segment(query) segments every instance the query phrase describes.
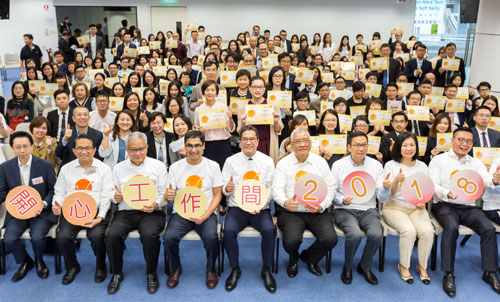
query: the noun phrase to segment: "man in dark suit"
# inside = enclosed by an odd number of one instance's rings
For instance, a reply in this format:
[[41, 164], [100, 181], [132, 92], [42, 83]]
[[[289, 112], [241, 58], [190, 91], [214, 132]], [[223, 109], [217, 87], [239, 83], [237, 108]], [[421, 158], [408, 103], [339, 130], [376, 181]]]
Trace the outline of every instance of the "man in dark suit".
[[[490, 108], [486, 106], [481, 106], [476, 109], [473, 118], [475, 122], [475, 127], [471, 128], [473, 135], [473, 146], [476, 147], [497, 148], [500, 147], [500, 132], [489, 128], [488, 127], [490, 121], [492, 116]], [[472, 149], [469, 154], [473, 156]]]
[[[19, 268], [13, 276], [11, 281], [16, 282], [24, 278], [28, 272], [35, 267], [39, 277], [43, 279], [48, 277], [49, 271], [43, 260], [43, 255], [45, 248], [45, 237], [52, 225], [57, 222], [57, 218], [52, 214], [51, 207], [56, 178], [54, 169], [49, 161], [31, 155], [33, 146], [33, 140], [30, 134], [20, 131], [11, 135], [10, 140], [10, 144], [16, 157], [4, 163], [0, 166], [0, 203], [5, 202], [8, 192], [18, 186], [29, 186], [38, 191], [43, 202], [36, 211], [36, 216], [25, 220], [14, 218], [8, 213], [6, 214], [4, 226], [6, 228], [4, 238], [6, 247], [12, 251], [17, 264], [21, 264]], [[26, 251], [20, 237], [29, 227], [31, 240], [35, 256], [35, 262]]]
[[292, 49], [291, 41], [289, 40], [287, 40], [287, 32], [286, 30], [282, 30], [280, 31], [281, 45], [275, 45], [281, 47], [285, 48], [284, 49], [284, 52], [288, 53], [293, 52]]
[[391, 49], [389, 44], [385, 43], [380, 47], [381, 57], [388, 57], [389, 61], [389, 65], [387, 70], [383, 69], [378, 70], [379, 75], [377, 83], [382, 85], [384, 89], [389, 82], [396, 82], [397, 76], [400, 72], [400, 62], [397, 60], [390, 57]]
[[250, 54], [257, 60], [259, 59], [259, 53], [257, 43], [257, 37], [253, 36], [251, 38], [250, 36], [249, 43], [250, 47], [246, 48], [246, 51]]
[[69, 95], [66, 91], [61, 89], [54, 92], [54, 97], [57, 109], [53, 110], [48, 113], [47, 118], [49, 120], [50, 126], [51, 131], [50, 136], [55, 138], [59, 142], [61, 137], [64, 135], [64, 131], [67, 127], [67, 125], [74, 126], [74, 122], [72, 118], [73, 113], [73, 109], [69, 107]]
[[441, 87], [445, 87], [451, 83], [453, 76], [457, 73], [461, 75], [462, 81], [461, 85], [463, 85], [466, 76], [465, 71], [465, 64], [463, 59], [455, 56], [456, 49], [456, 45], [452, 42], [451, 42], [446, 45], [446, 51], [448, 59], [459, 59], [460, 63], [459, 64], [459, 70], [455, 71], [445, 70], [442, 66], [442, 59], [438, 59], [434, 72], [436, 76], [436, 86]]
[[[99, 131], [88, 126], [90, 116], [87, 108], [82, 106], [74, 108], [72, 118], [75, 124], [76, 125], [70, 128], [66, 128], [63, 136], [59, 142], [55, 152], [57, 157], [61, 159], [60, 167], [62, 168], [65, 164], [77, 158], [73, 152], [74, 140], [81, 134], [87, 134], [93, 138], [95, 146], [98, 150], [103, 138], [103, 134]], [[96, 152], [95, 157], [96, 159], [103, 160]]]
[[164, 163], [168, 166], [170, 166], [169, 145], [173, 139], [174, 135], [163, 130], [166, 122], [166, 116], [160, 112], [153, 112], [149, 117], [149, 123], [151, 131], [146, 134], [148, 147], [147, 156], [158, 160]]
[[74, 61], [75, 52], [74, 48], [70, 47], [69, 40], [70, 36], [68, 32], [64, 31], [61, 38], [60, 38], [58, 42], [58, 46], [59, 50], [63, 53], [64, 59], [64, 63], [68, 63]]
[[131, 33], [129, 32], [125, 32], [123, 36], [123, 43], [117, 46], [117, 54], [116, 58], [117, 60], [121, 60], [122, 58], [122, 56], [126, 47], [131, 48], [136, 48], [136, 45], [132, 43], [131, 42]]
[[381, 152], [383, 156], [383, 160], [384, 164], [392, 159], [390, 154], [392, 150], [393, 145], [398, 135], [404, 132], [407, 127], [408, 123], [408, 118], [402, 110], [393, 114], [392, 115], [391, 125], [393, 130], [383, 136], [381, 140], [379, 152]]
[[432, 63], [424, 58], [427, 48], [424, 44], [418, 44], [416, 48], [416, 58], [408, 61], [405, 67], [405, 71], [403, 72], [407, 75], [408, 82], [415, 83], [414, 87], [416, 88], [421, 82], [425, 77], [427, 73], [433, 73], [432, 67]]
[[97, 28], [95, 24], [91, 24], [89, 27], [90, 35], [89, 34], [90, 42], [91, 43], [87, 43], [84, 47], [84, 51], [87, 52], [87, 55], [94, 59], [96, 55], [97, 52], [100, 51], [104, 52], [105, 50], [105, 43], [104, 39], [100, 36], [97, 35]]

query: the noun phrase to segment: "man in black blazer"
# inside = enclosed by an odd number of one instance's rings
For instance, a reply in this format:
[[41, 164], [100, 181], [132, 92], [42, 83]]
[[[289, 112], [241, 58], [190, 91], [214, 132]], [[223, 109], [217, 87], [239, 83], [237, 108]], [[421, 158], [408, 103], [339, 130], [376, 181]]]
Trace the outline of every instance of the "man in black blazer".
[[[78, 106], [73, 111], [73, 119], [75, 126], [66, 129], [63, 136], [59, 142], [55, 152], [57, 157], [61, 159], [60, 167], [62, 168], [65, 164], [77, 158], [73, 152], [74, 140], [81, 134], [87, 134], [93, 138], [96, 149], [98, 149], [101, 143], [103, 138], [103, 134], [99, 131], [88, 126], [90, 118], [89, 112], [87, 108], [82, 106]], [[101, 161], [103, 159], [97, 153], [93, 156]]]
[[389, 57], [389, 63], [388, 70], [381, 70], [383, 69], [378, 70], [379, 75], [377, 83], [382, 85], [384, 89], [389, 82], [396, 82], [397, 76], [400, 72], [400, 62], [397, 60], [390, 57], [391, 49], [389, 44], [385, 43], [380, 47], [381, 57]]
[[383, 160], [384, 164], [392, 159], [391, 156], [392, 147], [398, 135], [405, 131], [407, 127], [408, 123], [408, 118], [402, 110], [393, 114], [392, 115], [391, 125], [393, 130], [386, 134], [382, 137], [380, 145], [379, 152], [381, 152], [383, 156]]
[[[169, 147], [170, 142], [172, 141], [174, 137], [172, 133], [164, 131], [164, 127], [166, 122], [166, 118], [164, 114], [160, 112], [153, 112], [149, 117], [149, 123], [151, 131], [146, 134], [148, 147], [147, 156], [161, 161], [167, 165], [167, 168], [171, 164], [170, 160]], [[159, 152], [161, 149], [161, 153]]]
[[[95, 24], [91, 24], [89, 27], [89, 31], [90, 33], [89, 38], [92, 41], [83, 46], [85, 52], [87, 52], [87, 55], [91, 57], [91, 58], [95, 58], [97, 52], [100, 51], [104, 52], [105, 50], [105, 43], [104, 39], [100, 36], [97, 35], [97, 28]], [[93, 45], [92, 40], [94, 40], [95, 38], [95, 45]]]
[[50, 136], [55, 138], [59, 142], [61, 137], [64, 135], [64, 131], [67, 127], [67, 125], [74, 126], [74, 122], [72, 118], [73, 113], [73, 109], [69, 107], [69, 94], [64, 90], [58, 90], [54, 92], [54, 97], [57, 108], [52, 111], [48, 112], [47, 118], [50, 124]]
[[285, 75], [285, 86], [287, 90], [292, 91], [293, 97], [298, 92], [298, 88], [299, 86], [295, 81], [296, 76], [290, 73], [289, 71], [291, 64], [291, 56], [287, 53], [281, 53], [278, 57], [278, 62], [280, 67], [283, 68]]
[[446, 51], [448, 59], [460, 59], [459, 67], [459, 71], [452, 71], [443, 69], [442, 64], [442, 59], [438, 59], [434, 72], [436, 76], [436, 86], [441, 87], [445, 87], [451, 83], [453, 76], [457, 73], [461, 75], [462, 81], [461, 85], [463, 85], [466, 76], [465, 71], [465, 64], [463, 59], [455, 56], [456, 49], [456, 45], [452, 42], [451, 42], [446, 45]]
[[424, 58], [426, 53], [427, 47], [423, 44], [418, 44], [416, 48], [416, 58], [408, 61], [405, 66], [405, 71], [403, 72], [407, 75], [408, 82], [415, 83], [414, 88], [416, 89], [417, 87], [422, 81], [427, 73], [432, 73], [433, 71], [432, 67], [432, 63]]
[[123, 36], [123, 43], [117, 46], [117, 56], [115, 57], [117, 60], [121, 60], [125, 49], [125, 47], [132, 48], [136, 48], [136, 45], [132, 43], [131, 42], [132, 37], [130, 32], [125, 32]]
[[[488, 127], [490, 121], [492, 116], [490, 108], [485, 106], [481, 106], [476, 109], [473, 118], [475, 122], [475, 127], [471, 128], [473, 135], [473, 147], [483, 147], [496, 148], [500, 147], [500, 132], [489, 128]], [[473, 156], [472, 150], [468, 153]]]
[[280, 31], [281, 45], [275, 45], [281, 47], [285, 48], [284, 49], [284, 52], [289, 53], [293, 52], [291, 42], [290, 40], [287, 40], [287, 32], [286, 30], [282, 30]]
[[58, 46], [59, 50], [63, 53], [64, 59], [64, 63], [67, 63], [75, 61], [74, 60], [75, 53], [75, 49], [70, 46], [69, 41], [70, 35], [67, 31], [63, 31], [62, 36], [59, 40], [58, 42]]
[[[43, 279], [48, 277], [49, 271], [43, 260], [43, 255], [45, 248], [45, 238], [52, 225], [56, 223], [57, 219], [52, 213], [51, 208], [54, 191], [54, 187], [56, 180], [55, 172], [52, 164], [48, 161], [32, 155], [33, 144], [33, 140], [30, 134], [20, 131], [11, 135], [10, 140], [10, 144], [16, 157], [3, 163], [0, 167], [0, 203], [5, 202], [9, 191], [19, 186], [29, 186], [38, 191], [43, 202], [36, 212], [37, 216], [25, 220], [14, 218], [7, 211], [4, 224], [5, 230], [4, 240], [7, 248], [11, 250], [17, 264], [21, 264], [19, 268], [13, 276], [11, 281], [16, 282], [24, 278], [28, 272], [35, 267], [39, 277]], [[29, 227], [31, 240], [35, 256], [35, 262], [28, 254], [20, 238], [21, 236]]]

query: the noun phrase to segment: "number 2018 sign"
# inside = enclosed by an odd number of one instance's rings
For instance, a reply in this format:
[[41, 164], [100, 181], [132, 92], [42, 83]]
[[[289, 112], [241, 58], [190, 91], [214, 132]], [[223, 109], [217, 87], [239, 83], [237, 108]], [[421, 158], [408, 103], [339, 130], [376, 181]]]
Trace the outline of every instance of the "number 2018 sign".
[[299, 178], [295, 185], [294, 190], [298, 202], [305, 206], [308, 205], [318, 205], [322, 203], [326, 197], [327, 193], [327, 187], [326, 183], [320, 176], [313, 174], [305, 174]]
[[450, 189], [453, 194], [457, 195], [457, 200], [465, 202], [473, 202], [480, 197], [484, 190], [484, 183], [482, 177], [476, 172], [470, 169], [465, 169], [458, 172], [454, 174], [451, 180], [451, 185]]
[[364, 203], [368, 201], [372, 198], [375, 193], [376, 185], [374, 180], [372, 176], [366, 172], [362, 171], [356, 171], [349, 174], [344, 180], [342, 185], [342, 189], [344, 196], [353, 198], [351, 202], [354, 203]]

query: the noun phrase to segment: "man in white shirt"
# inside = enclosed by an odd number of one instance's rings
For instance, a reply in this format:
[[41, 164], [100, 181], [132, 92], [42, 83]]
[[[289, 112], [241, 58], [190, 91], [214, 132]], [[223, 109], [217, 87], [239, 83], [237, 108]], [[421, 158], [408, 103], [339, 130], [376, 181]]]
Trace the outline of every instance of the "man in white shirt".
[[164, 198], [169, 202], [173, 202], [175, 198], [177, 191], [193, 185], [202, 190], [206, 197], [208, 204], [206, 212], [199, 217], [188, 220], [182, 217], [174, 210], [173, 215], [169, 221], [164, 237], [164, 245], [169, 261], [169, 274], [167, 282], [167, 286], [170, 288], [177, 286], [182, 270], [179, 253], [179, 244], [181, 239], [190, 231], [195, 230], [201, 238], [206, 251], [207, 259], [206, 286], [211, 289], [216, 287], [218, 280], [215, 268], [215, 263], [219, 250], [219, 243], [217, 231], [217, 227], [218, 221], [215, 212], [219, 205], [222, 195], [222, 181], [220, 168], [217, 163], [202, 156], [205, 145], [205, 139], [203, 134], [198, 131], [189, 131], [184, 138], [187, 156], [186, 158], [176, 162], [170, 167], [168, 178], [168, 188]]
[[[364, 232], [367, 238], [365, 246], [361, 260], [357, 268], [357, 272], [365, 277], [366, 281], [373, 285], [379, 284], [377, 278], [371, 271], [371, 266], [373, 258], [380, 245], [383, 236], [382, 227], [380, 223], [380, 216], [376, 206], [377, 199], [381, 202], [385, 202], [390, 196], [390, 190], [391, 182], [388, 178], [388, 175], [384, 177], [382, 165], [376, 160], [366, 156], [368, 148], [368, 138], [366, 134], [359, 132], [354, 132], [348, 135], [347, 142], [348, 154], [351, 154], [335, 162], [331, 169], [336, 185], [336, 190], [334, 202], [335, 207], [333, 214], [334, 220], [346, 235], [345, 250], [345, 260], [341, 276], [341, 279], [344, 284], [350, 284], [352, 281], [352, 273], [353, 259], [361, 241]], [[348, 195], [343, 192], [343, 181], [350, 174], [356, 171], [363, 171], [369, 174], [375, 180], [376, 186], [375, 194], [367, 201], [363, 203], [352, 203], [353, 195]]]
[[98, 109], [93, 111], [89, 113], [90, 115], [89, 125], [90, 127], [103, 132], [106, 128], [114, 126], [116, 115], [117, 114], [109, 110], [109, 96], [107, 92], [103, 90], [96, 92], [96, 104]]
[[480, 236], [482, 270], [484, 271], [482, 279], [492, 287], [494, 291], [500, 294], [500, 281], [495, 273], [498, 269], [498, 250], [495, 229], [482, 210], [473, 203], [468, 203], [457, 199], [456, 195], [451, 192], [451, 179], [455, 173], [465, 169], [470, 169], [480, 174], [484, 182], [484, 188], [498, 188], [499, 179], [490, 177], [487, 172], [486, 168], [479, 159], [472, 157], [468, 154], [473, 145], [473, 135], [471, 129], [459, 127], [453, 133], [452, 142], [452, 149], [433, 158], [429, 165], [429, 174], [435, 186], [434, 201], [432, 212], [443, 229], [441, 241], [441, 268], [444, 273], [443, 282], [443, 289], [445, 293], [452, 297], [456, 295], [454, 271], [456, 244], [460, 224], [469, 227]]
[[[274, 162], [271, 157], [257, 151], [257, 147], [259, 143], [259, 134], [257, 129], [253, 126], [246, 125], [240, 130], [240, 144], [242, 152], [236, 154], [226, 159], [222, 173], [222, 180], [224, 184], [222, 192], [229, 198], [229, 207], [224, 226], [224, 247], [227, 253], [232, 271], [226, 281], [226, 290], [231, 291], [236, 288], [238, 280], [241, 274], [239, 263], [238, 243], [237, 238], [239, 232], [249, 225], [261, 233], [262, 237], [261, 245], [263, 264], [261, 272], [261, 276], [264, 281], [265, 288], [272, 293], [276, 291], [276, 283], [271, 273], [270, 268], [272, 267], [276, 233], [272, 219], [269, 206], [271, 196], [274, 168]], [[259, 181], [266, 186], [268, 197], [263, 208], [259, 211], [253, 212], [247, 212], [238, 207], [235, 197], [235, 189], [241, 182], [250, 179], [254, 179]]]
[[186, 38], [188, 31], [188, 29], [186, 29], [183, 38], [184, 45], [186, 45], [188, 49], [187, 56], [188, 57], [198, 56], [203, 54], [204, 52], [204, 41], [198, 40], [198, 31], [194, 30], [195, 31], [191, 31], [191, 36], [192, 40], [186, 42]]
[[264, 71], [262, 59], [268, 57], [268, 47], [266, 43], [260, 43], [258, 46], [258, 55], [256, 65], [259, 71]]
[[95, 24], [91, 24], [89, 27], [90, 39], [90, 43], [85, 44], [84, 47], [84, 51], [87, 52], [87, 55], [94, 59], [96, 56], [97, 51], [104, 51], [105, 49], [105, 42], [103, 38], [99, 36], [97, 36], [97, 28]]
[[[97, 159], [93, 158], [96, 151], [94, 142], [90, 136], [83, 134], [76, 138], [74, 145], [73, 150], [77, 158], [61, 168], [57, 181], [54, 188], [55, 191], [53, 200], [52, 211], [56, 216], [60, 216], [59, 227], [57, 235], [57, 242], [59, 249], [64, 257], [66, 272], [61, 282], [65, 285], [72, 283], [75, 277], [80, 271], [80, 266], [77, 261], [74, 241], [79, 231], [83, 229], [87, 230], [87, 237], [91, 242], [92, 248], [96, 257], [96, 262], [95, 283], [103, 282], [106, 278], [106, 250], [104, 238], [106, 230], [110, 220], [109, 209], [113, 190], [111, 169], [106, 165]], [[71, 194], [80, 190], [92, 196], [98, 207], [98, 212], [95, 218], [84, 226], [71, 225], [61, 214], [63, 204], [65, 199]], [[91, 184], [89, 187], [83, 184]]]
[[[336, 181], [331, 175], [327, 162], [321, 157], [311, 152], [311, 139], [307, 130], [297, 128], [290, 134], [293, 153], [278, 162], [274, 176], [273, 185], [273, 198], [276, 204], [276, 212], [278, 220], [278, 226], [283, 235], [283, 247], [289, 255], [289, 262], [287, 268], [287, 275], [292, 278], [296, 276], [298, 272], [299, 248], [302, 242], [303, 233], [307, 229], [315, 235], [316, 241], [307, 249], [300, 254], [300, 258], [305, 262], [310, 272], [318, 276], [323, 275], [317, 263], [336, 245], [338, 240], [334, 230], [331, 217], [327, 210], [331, 205], [335, 192]], [[324, 200], [318, 205], [303, 205], [298, 203], [294, 189], [296, 181], [303, 175], [308, 173], [315, 174], [324, 179], [327, 185], [327, 194]]]
[[[148, 293], [155, 293], [159, 288], [157, 272], [158, 259], [160, 250], [160, 234], [163, 230], [165, 225], [165, 213], [161, 208], [166, 205], [162, 195], [166, 191], [167, 170], [164, 164], [155, 159], [146, 156], [148, 148], [146, 134], [139, 132], [132, 132], [127, 139], [127, 152], [130, 158], [117, 164], [113, 169], [114, 198], [113, 203], [118, 204], [118, 210], [115, 214], [110, 226], [106, 239], [106, 248], [113, 274], [108, 287], [108, 293], [113, 294], [117, 292], [124, 277], [122, 269], [123, 263], [124, 242], [130, 232], [138, 229], [143, 247], [144, 257], [146, 261], [147, 289]], [[126, 182], [136, 175], [142, 175], [147, 177], [156, 184], [157, 195], [155, 201], [139, 210], [134, 210], [123, 201], [122, 191]]]

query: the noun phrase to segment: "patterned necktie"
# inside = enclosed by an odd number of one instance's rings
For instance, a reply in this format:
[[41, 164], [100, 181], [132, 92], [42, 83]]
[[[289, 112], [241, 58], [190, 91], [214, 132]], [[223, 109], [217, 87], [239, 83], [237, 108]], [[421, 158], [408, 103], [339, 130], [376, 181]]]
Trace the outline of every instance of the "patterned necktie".
[[163, 151], [163, 145], [164, 137], [163, 137], [160, 139], [155, 138], [155, 142], [159, 144], [159, 149], [158, 153], [157, 158], [159, 161], [164, 162]]

